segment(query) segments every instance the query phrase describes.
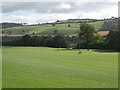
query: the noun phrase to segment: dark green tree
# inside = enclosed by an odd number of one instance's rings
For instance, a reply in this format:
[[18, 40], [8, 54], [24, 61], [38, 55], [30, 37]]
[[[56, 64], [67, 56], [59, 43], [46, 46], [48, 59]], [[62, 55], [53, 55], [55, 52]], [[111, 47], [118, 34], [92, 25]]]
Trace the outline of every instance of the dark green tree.
[[26, 35], [24, 36], [23, 36], [21, 40], [21, 44], [25, 46], [29, 46], [31, 43], [31, 36], [30, 35]]
[[54, 35], [57, 35], [58, 31], [59, 30], [55, 30], [53, 31]]
[[93, 43], [96, 31], [95, 30], [94, 26], [93, 26], [89, 24], [83, 23], [80, 25], [80, 29], [79, 38], [80, 38], [86, 41], [87, 47], [88, 52], [89, 50], [89, 46]]
[[71, 27], [71, 24], [68, 24], [68, 27]]
[[120, 31], [118, 30], [113, 30], [111, 31], [110, 31], [106, 39], [105, 43], [106, 43], [105, 47], [108, 49], [119, 51], [118, 50], [120, 51]]
[[25, 32], [25, 30], [22, 30], [22, 32]]
[[67, 46], [67, 42], [65, 40], [63, 36], [59, 35], [58, 35], [54, 37], [53, 38], [53, 47], [58, 48], [66, 48]]
[[55, 26], [55, 23], [52, 23], [52, 26]]

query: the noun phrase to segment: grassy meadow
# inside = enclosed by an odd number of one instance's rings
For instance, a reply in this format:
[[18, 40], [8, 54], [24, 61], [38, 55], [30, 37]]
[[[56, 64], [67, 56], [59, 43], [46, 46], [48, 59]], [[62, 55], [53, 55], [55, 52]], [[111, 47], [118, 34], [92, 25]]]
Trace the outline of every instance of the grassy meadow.
[[78, 54], [78, 50], [70, 50], [57, 48], [53, 48], [33, 47], [3, 47], [3, 88], [117, 88], [118, 86], [118, 54], [114, 52], [106, 53], [108, 52], [100, 52], [92, 51], [82, 50], [82, 54]]
[[[54, 26], [51, 25], [53, 24], [47, 24], [32, 26], [21, 26], [17, 27], [7, 28], [3, 29], [4, 33], [5, 34], [9, 34], [9, 33], [13, 35], [17, 35], [15, 34], [19, 35], [18, 34], [22, 35], [29, 34], [34, 34], [32, 33], [37, 34], [50, 35], [54, 34], [54, 30], [58, 30], [58, 34], [69, 35], [74, 35], [78, 33], [79, 29], [79, 23], [71, 23], [71, 27], [68, 27], [68, 23], [64, 23], [66, 24], [57, 24]], [[88, 23], [91, 24], [96, 28], [94, 29], [98, 30], [102, 27], [103, 23], [103, 21], [99, 21], [95, 22]], [[23, 31], [24, 29], [24, 33]]]
[[0, 90], [2, 87], [2, 48], [0, 46]]

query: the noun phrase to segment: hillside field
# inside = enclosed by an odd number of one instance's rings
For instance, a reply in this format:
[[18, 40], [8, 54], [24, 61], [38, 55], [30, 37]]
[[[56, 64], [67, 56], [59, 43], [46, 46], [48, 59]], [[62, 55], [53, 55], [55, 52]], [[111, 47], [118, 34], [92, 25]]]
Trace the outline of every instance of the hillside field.
[[70, 50], [58, 48], [53, 48], [33, 47], [3, 47], [3, 88], [117, 88], [118, 86], [118, 54], [114, 52], [108, 52], [110, 53], [104, 52], [97, 52], [92, 50], [90, 51], [82, 50], [82, 54], [78, 54], [78, 50]]
[[[42, 24], [44, 25], [40, 24], [42, 25], [28, 26], [21, 26], [8, 28], [4, 28], [3, 30], [3, 34], [7, 34], [18, 35], [33, 34], [33, 33], [36, 34], [49, 35], [53, 35], [54, 34], [54, 30], [57, 30], [58, 32], [58, 34], [69, 35], [73, 35], [78, 34], [80, 25], [80, 23], [73, 23], [69, 24], [72, 26], [70, 27], [68, 27], [68, 23], [64, 23], [66, 24], [57, 24], [54, 26], [51, 25], [53, 24]], [[91, 24], [96, 28], [94, 29], [98, 30], [102, 27], [103, 23], [103, 21], [99, 21], [95, 22], [88, 23]]]

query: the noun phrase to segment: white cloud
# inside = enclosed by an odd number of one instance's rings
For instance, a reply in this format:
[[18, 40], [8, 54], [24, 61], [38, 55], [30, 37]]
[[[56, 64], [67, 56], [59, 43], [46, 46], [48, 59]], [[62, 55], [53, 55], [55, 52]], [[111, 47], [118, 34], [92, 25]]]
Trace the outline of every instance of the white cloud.
[[[118, 16], [118, 9], [117, 4], [105, 3], [90, 3], [82, 2], [76, 3], [60, 2], [58, 3], [27, 3], [14, 5], [12, 3], [12, 7], [9, 3], [9, 8], [6, 4], [4, 11], [5, 10], [7, 11], [3, 13], [3, 17], [2, 18], [3, 22], [23, 22], [21, 23], [26, 22], [31, 24], [35, 23], [50, 22], [52, 22], [58, 20], [72, 19], [83, 18], [107, 18], [113, 16]], [[14, 7], [15, 9], [14, 11]]]
[[36, 14], [32, 15], [32, 14], [28, 16], [20, 15], [22, 16], [16, 15], [8, 15], [10, 16], [4, 15], [2, 18], [4, 22], [12, 22], [10, 21], [15, 22], [21, 23], [22, 21], [22, 23], [25, 22], [29, 22], [30, 24], [37, 23], [53, 22], [57, 20], [63, 20], [71, 18], [75, 18], [74, 15], [70, 14], [60, 14], [54, 13], [52, 14]]
[[[118, 2], [120, 0], [44, 0], [44, 2]], [[3, 2], [43, 2], [43, 0], [0, 0]]]
[[68, 3], [63, 2], [61, 3], [57, 6], [56, 5], [56, 9], [71, 9], [71, 5]]
[[[97, 19], [110, 18], [112, 16], [118, 17], [118, 7], [116, 6], [112, 6], [114, 7], [109, 7], [109, 10], [108, 8], [104, 8], [98, 11], [84, 12], [77, 12], [75, 13], [79, 15], [79, 18], [93, 18], [94, 19], [99, 18]], [[81, 13], [81, 14], [80, 15], [80, 13]]]

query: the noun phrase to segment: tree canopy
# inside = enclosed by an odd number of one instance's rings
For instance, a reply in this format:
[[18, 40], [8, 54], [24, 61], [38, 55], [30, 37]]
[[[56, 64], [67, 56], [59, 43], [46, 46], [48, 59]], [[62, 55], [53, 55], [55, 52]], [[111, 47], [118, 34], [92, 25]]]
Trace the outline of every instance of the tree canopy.
[[79, 38], [80, 38], [86, 41], [88, 51], [89, 51], [89, 47], [91, 43], [92, 44], [94, 40], [95, 34], [96, 32], [94, 26], [90, 25], [91, 24], [82, 23], [80, 26]]

